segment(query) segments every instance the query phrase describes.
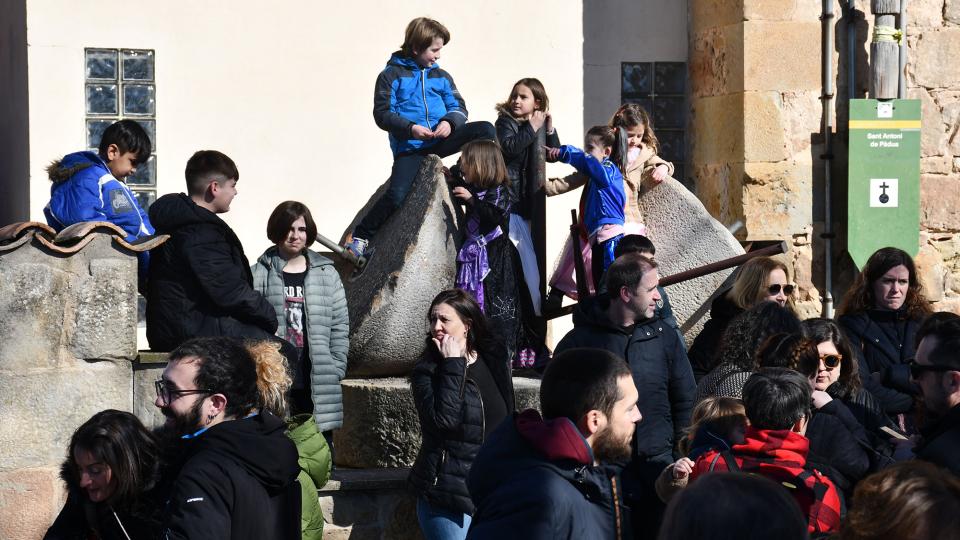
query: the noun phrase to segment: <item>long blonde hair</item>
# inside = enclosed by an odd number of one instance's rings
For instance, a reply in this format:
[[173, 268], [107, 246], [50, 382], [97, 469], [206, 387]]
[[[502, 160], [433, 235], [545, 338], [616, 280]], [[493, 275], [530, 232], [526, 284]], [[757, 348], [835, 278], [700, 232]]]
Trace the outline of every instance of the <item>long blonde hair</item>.
[[685, 432], [686, 436], [678, 443], [679, 450], [685, 455], [689, 453], [694, 438], [701, 427], [708, 426], [721, 437], [727, 438], [734, 428], [745, 425], [746, 421], [745, 408], [742, 401], [736, 398], [723, 396], [709, 396], [701, 401], [694, 407], [691, 417], [691, 423]]
[[[770, 257], [754, 257], [746, 262], [741, 266], [732, 288], [728, 293], [728, 298], [741, 309], [750, 309], [768, 296], [766, 284], [768, 276], [776, 269], [781, 269], [789, 282], [790, 276], [787, 266], [783, 263]], [[789, 295], [786, 304], [792, 308], [794, 304], [793, 295]]]
[[261, 410], [270, 412], [281, 418], [285, 418], [288, 413], [288, 405], [286, 396], [293, 382], [289, 373], [287, 360], [280, 352], [280, 345], [270, 341], [251, 341], [244, 344], [256, 363], [257, 379], [257, 385], [260, 396], [260, 402]]

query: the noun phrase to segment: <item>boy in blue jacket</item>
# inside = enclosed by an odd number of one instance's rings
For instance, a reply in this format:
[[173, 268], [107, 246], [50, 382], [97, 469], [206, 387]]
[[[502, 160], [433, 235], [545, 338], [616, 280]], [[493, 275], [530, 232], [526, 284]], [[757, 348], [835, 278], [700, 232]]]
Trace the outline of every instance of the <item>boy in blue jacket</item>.
[[459, 151], [465, 143], [479, 139], [495, 140], [495, 128], [488, 122], [467, 122], [467, 108], [451, 76], [436, 64], [440, 51], [450, 39], [449, 31], [439, 22], [422, 16], [409, 22], [405, 32], [405, 39], [400, 51], [393, 53], [385, 68], [378, 77], [375, 89], [373, 115], [378, 126], [388, 132], [394, 160], [388, 188], [354, 230], [352, 239], [345, 247], [359, 257], [367, 254], [369, 241], [388, 218], [399, 208], [409, 191], [424, 157], [430, 154], [446, 157]]
[[[44, 211], [47, 223], [59, 232], [65, 228], [76, 223], [94, 221], [108, 221], [118, 226], [126, 232], [125, 238], [129, 243], [154, 234], [154, 230], [145, 211], [139, 204], [133, 193], [124, 180], [149, 158], [153, 146], [146, 132], [135, 120], [120, 120], [106, 129], [100, 142], [97, 154], [86, 151], [72, 153], [50, 164], [46, 170], [52, 183], [51, 198]], [[139, 254], [141, 278], [145, 277], [149, 254], [145, 251]]]

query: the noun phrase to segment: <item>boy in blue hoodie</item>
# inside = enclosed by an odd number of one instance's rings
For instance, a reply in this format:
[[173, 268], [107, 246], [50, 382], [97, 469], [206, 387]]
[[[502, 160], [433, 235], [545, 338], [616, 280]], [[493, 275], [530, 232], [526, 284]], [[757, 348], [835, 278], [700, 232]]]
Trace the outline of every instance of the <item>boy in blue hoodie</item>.
[[[92, 221], [108, 221], [118, 226], [126, 232], [125, 240], [129, 242], [154, 234], [154, 230], [145, 211], [139, 204], [133, 193], [124, 180], [149, 158], [152, 150], [152, 144], [145, 130], [135, 120], [121, 120], [111, 125], [105, 130], [99, 145], [98, 154], [86, 151], [72, 153], [50, 164], [46, 170], [52, 183], [50, 201], [43, 210], [47, 223], [58, 232], [73, 224]], [[145, 276], [149, 258], [148, 252], [144, 251], [139, 256], [141, 279]]]
[[439, 22], [422, 16], [409, 22], [405, 32], [405, 39], [400, 51], [393, 53], [385, 68], [378, 77], [375, 88], [373, 116], [378, 126], [388, 132], [394, 161], [387, 191], [383, 194], [357, 226], [346, 248], [359, 257], [366, 255], [369, 242], [383, 224], [400, 206], [410, 190], [423, 159], [430, 154], [446, 157], [459, 151], [465, 143], [479, 139], [495, 140], [495, 128], [488, 122], [467, 122], [467, 108], [451, 76], [436, 64], [440, 51], [450, 39], [449, 31]]

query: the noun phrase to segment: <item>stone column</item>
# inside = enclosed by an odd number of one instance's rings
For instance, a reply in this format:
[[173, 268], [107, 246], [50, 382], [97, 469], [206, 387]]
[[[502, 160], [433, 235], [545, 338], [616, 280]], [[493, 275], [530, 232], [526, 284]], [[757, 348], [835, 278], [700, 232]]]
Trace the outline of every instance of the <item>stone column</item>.
[[820, 148], [816, 135], [820, 129], [820, 40], [819, 3], [796, 0], [746, 0], [734, 3], [713, 0], [690, 3], [690, 66], [692, 167], [698, 196], [714, 217], [727, 226], [741, 220], [745, 226], [736, 234], [741, 241], [787, 240], [792, 249], [783, 257], [799, 286], [798, 307], [802, 315], [811, 316], [820, 311], [819, 293], [812, 279], [813, 187]]

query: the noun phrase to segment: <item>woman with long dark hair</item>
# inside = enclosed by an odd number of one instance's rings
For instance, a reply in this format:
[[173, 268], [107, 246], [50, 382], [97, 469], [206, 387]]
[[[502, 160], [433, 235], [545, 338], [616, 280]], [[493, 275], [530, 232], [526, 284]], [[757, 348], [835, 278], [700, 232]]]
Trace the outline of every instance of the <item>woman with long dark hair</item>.
[[912, 418], [914, 391], [909, 378], [908, 362], [913, 357], [916, 347], [915, 337], [921, 323], [932, 311], [923, 293], [914, 262], [907, 252], [888, 246], [879, 250], [870, 257], [839, 306], [837, 321], [851, 343], [851, 348], [857, 357], [860, 375], [864, 385], [879, 401], [885, 413], [897, 422], [901, 430], [914, 432], [914, 423]]
[[75, 431], [70, 441], [67, 459], [62, 467], [61, 475], [68, 487], [68, 500], [56, 520], [46, 533], [45, 540], [124, 540], [160, 538], [159, 512], [161, 503], [153, 492], [158, 482], [160, 461], [157, 446], [153, 436], [132, 413], [114, 410], [105, 410], [96, 414]]
[[478, 304], [468, 292], [458, 289], [440, 292], [431, 304], [428, 316], [430, 328], [424, 353], [411, 374], [412, 391], [421, 426], [422, 443], [408, 480], [418, 495], [417, 516], [424, 535], [428, 540], [465, 538], [474, 509], [466, 484], [466, 479], [473, 461], [485, 437], [515, 409], [509, 358], [505, 347], [489, 334], [486, 321]]

